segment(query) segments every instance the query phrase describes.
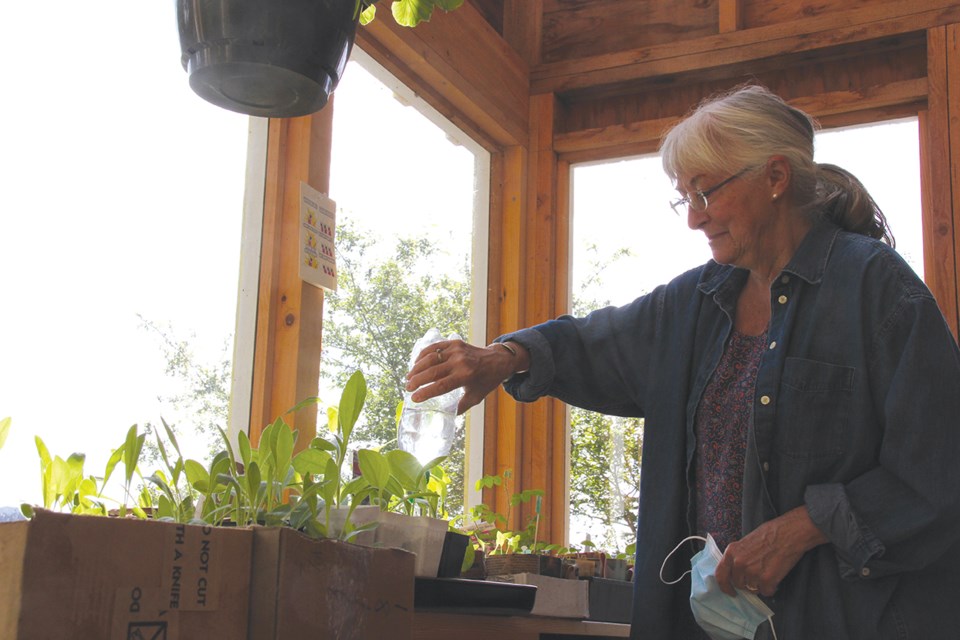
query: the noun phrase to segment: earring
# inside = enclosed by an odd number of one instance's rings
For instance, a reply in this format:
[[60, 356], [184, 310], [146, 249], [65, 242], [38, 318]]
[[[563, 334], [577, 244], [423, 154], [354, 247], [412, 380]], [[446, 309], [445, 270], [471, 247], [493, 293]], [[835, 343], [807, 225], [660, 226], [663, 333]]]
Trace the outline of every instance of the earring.
[[779, 194], [775, 193], [772, 196], [772, 198], [774, 201], [778, 199]]

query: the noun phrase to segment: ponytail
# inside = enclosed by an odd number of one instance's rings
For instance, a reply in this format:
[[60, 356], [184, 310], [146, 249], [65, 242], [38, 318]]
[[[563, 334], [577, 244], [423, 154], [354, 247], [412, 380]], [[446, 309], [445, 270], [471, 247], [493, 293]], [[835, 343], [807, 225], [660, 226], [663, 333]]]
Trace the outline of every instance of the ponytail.
[[864, 186], [854, 175], [836, 165], [828, 164], [817, 164], [817, 193], [811, 207], [813, 211], [818, 211], [821, 216], [846, 230], [880, 240], [895, 248], [895, 241], [885, 216]]

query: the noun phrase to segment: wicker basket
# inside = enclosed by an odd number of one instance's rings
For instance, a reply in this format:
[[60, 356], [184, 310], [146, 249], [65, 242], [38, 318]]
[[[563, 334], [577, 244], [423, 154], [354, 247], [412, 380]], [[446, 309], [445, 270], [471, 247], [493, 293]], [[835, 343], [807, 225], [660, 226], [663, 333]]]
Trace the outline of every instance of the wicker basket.
[[484, 558], [484, 562], [485, 572], [487, 576], [507, 575], [512, 574], [525, 573], [540, 574], [540, 556], [535, 554], [506, 554], [504, 555], [489, 555]]

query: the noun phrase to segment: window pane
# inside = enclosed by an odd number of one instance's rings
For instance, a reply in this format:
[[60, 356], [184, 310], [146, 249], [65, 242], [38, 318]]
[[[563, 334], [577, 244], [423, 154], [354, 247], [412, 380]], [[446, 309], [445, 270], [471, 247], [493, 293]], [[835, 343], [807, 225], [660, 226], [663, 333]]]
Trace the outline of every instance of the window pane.
[[[338, 207], [337, 238], [339, 291], [326, 297], [321, 396], [334, 404], [348, 374], [361, 369], [368, 382], [367, 404], [355, 433], [356, 445], [397, 448], [396, 415], [414, 342], [433, 326], [446, 336], [454, 332], [466, 339], [484, 340], [470, 321], [483, 318], [483, 268], [473, 269], [473, 255], [485, 255], [485, 242], [474, 230], [486, 227], [486, 204], [477, 195], [486, 191], [487, 154], [422, 103], [360, 51], [356, 51], [334, 98], [334, 141], [330, 192]], [[457, 438], [444, 469], [451, 475], [450, 507], [458, 511], [463, 503], [465, 431], [463, 418], [458, 418]], [[473, 416], [471, 424], [482, 423]]]
[[816, 139], [816, 158], [818, 162], [836, 164], [851, 172], [860, 179], [886, 216], [896, 241], [896, 249], [922, 278], [924, 273], [923, 262], [918, 119], [911, 118], [868, 126], [850, 127], [819, 132]]
[[190, 393], [193, 385], [167, 373], [164, 337], [187, 343], [193, 362], [208, 365], [210, 376], [229, 386], [231, 336], [234, 330], [248, 118], [208, 104], [192, 93], [181, 65], [173, 3], [108, 0], [92, 11], [85, 3], [56, 2], [54, 20], [49, 3], [17, 3], [5, 8], [5, 24], [13, 26], [0, 42], [0, 54], [12, 63], [5, 67], [8, 98], [0, 103], [3, 188], [0, 195], [0, 291], [5, 304], [0, 321], [0, 417], [13, 417], [11, 435], [0, 455], [0, 506], [40, 499], [39, 461], [32, 437], [41, 436], [54, 456], [87, 453], [86, 474], [102, 475], [110, 449], [119, 445], [132, 423], [180, 422], [188, 455], [203, 457], [204, 443], [190, 443], [193, 426], [181, 421], [190, 403], [157, 399]]
[[[609, 304], [622, 305], [710, 258], [710, 252], [702, 237], [688, 229], [685, 216], [677, 216], [668, 204], [678, 194], [662, 170], [659, 156], [647, 156], [614, 162], [573, 167], [573, 314], [580, 315]], [[622, 551], [635, 538], [643, 423], [642, 419], [623, 419], [572, 408], [570, 414], [571, 425], [570, 520], [568, 541], [577, 545], [588, 536], [602, 549]]]

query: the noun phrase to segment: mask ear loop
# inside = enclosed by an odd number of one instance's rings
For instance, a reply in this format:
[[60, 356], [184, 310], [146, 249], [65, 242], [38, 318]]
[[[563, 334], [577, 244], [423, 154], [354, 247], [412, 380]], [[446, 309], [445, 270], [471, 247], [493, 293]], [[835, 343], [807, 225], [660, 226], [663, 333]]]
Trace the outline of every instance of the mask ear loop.
[[706, 538], [699, 536], [689, 536], [678, 543], [671, 552], [669, 552], [662, 563], [659, 576], [661, 581], [662, 582], [667, 585], [674, 585], [681, 581], [684, 577], [692, 572], [692, 569], [688, 570], [676, 579], [672, 581], [666, 581], [663, 576], [663, 572], [666, 564], [670, 557], [677, 551], [687, 542], [691, 540], [699, 540], [705, 543], [708, 542]]
[[[678, 583], [687, 575], [692, 573], [692, 569], [688, 570], [675, 580], [671, 581], [664, 580], [663, 573], [666, 564], [670, 557], [677, 551], [687, 542], [691, 540], [699, 540], [709, 545], [708, 539], [700, 536], [689, 536], [678, 543], [671, 552], [669, 552], [662, 563], [659, 575], [661, 582], [667, 585], [673, 585]], [[769, 610], [765, 603], [755, 594], [750, 592], [740, 591], [741, 594], [754, 602], [755, 606]], [[766, 619], [770, 626], [774, 640], [778, 640], [771, 614]]]

